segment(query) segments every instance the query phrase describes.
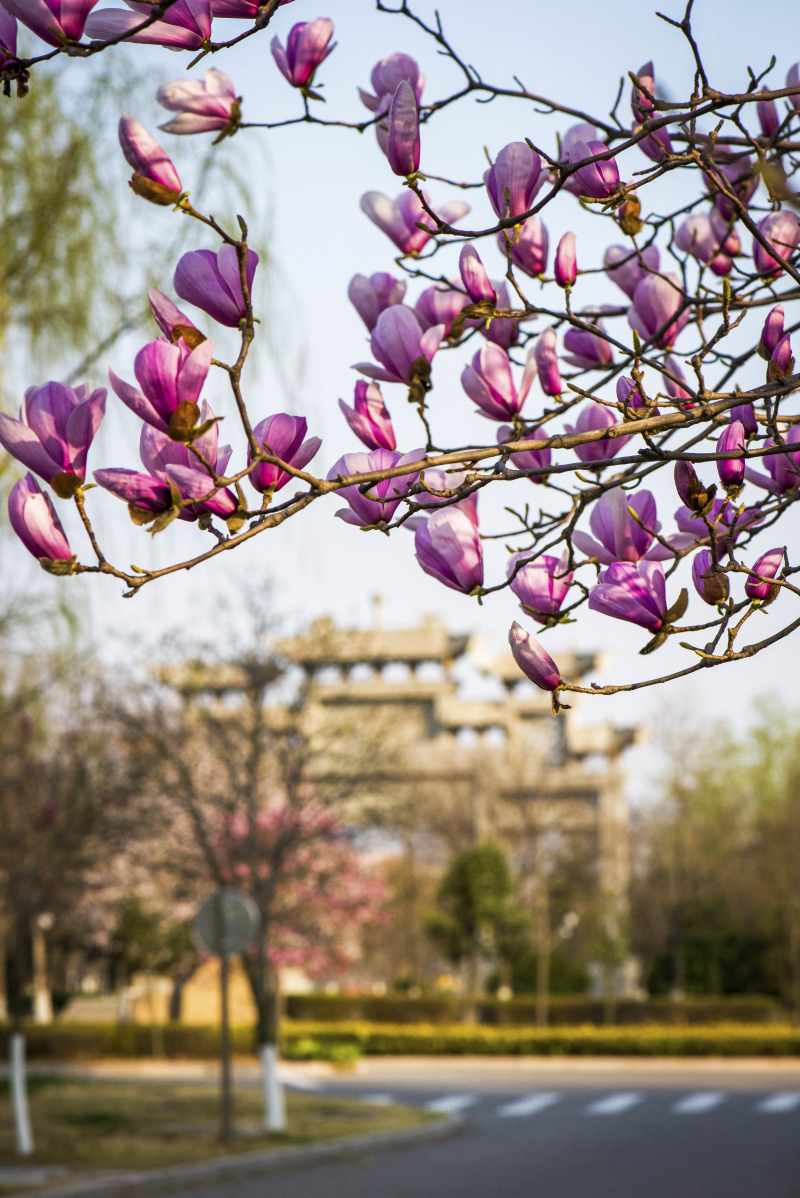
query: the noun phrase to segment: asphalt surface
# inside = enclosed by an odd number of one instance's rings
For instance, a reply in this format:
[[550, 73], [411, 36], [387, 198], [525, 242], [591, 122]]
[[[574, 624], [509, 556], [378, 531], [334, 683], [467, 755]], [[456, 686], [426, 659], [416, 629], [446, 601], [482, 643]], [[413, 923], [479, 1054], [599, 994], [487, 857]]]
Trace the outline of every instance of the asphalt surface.
[[312, 1070], [286, 1072], [296, 1084], [325, 1092], [357, 1094], [377, 1102], [399, 1101], [460, 1113], [465, 1121], [459, 1135], [438, 1143], [302, 1168], [269, 1176], [204, 1187], [206, 1198], [419, 1198], [798, 1198], [800, 1194], [800, 1062], [504, 1061], [392, 1059], [368, 1062], [350, 1078]]
[[[401, 1102], [459, 1114], [464, 1123], [451, 1139], [396, 1150], [369, 1152], [331, 1163], [307, 1164], [252, 1178], [171, 1189], [172, 1198], [800, 1198], [800, 1060], [553, 1059], [541, 1058], [401, 1058], [367, 1058], [353, 1072], [340, 1072], [321, 1064], [283, 1064], [282, 1075], [289, 1086], [323, 1093], [356, 1095], [377, 1103]], [[99, 1062], [92, 1066], [60, 1066], [56, 1071], [82, 1075], [215, 1081], [211, 1062]], [[235, 1071], [237, 1088], [259, 1085], [257, 1065], [240, 1062]], [[53, 1072], [53, 1065], [31, 1070]]]

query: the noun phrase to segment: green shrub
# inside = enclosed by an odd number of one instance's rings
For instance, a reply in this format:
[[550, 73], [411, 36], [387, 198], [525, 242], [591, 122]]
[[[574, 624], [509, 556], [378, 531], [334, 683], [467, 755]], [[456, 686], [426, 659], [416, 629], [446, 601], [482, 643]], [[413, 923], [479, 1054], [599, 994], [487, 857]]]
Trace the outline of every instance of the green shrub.
[[592, 1055], [675, 1056], [800, 1056], [800, 1029], [785, 1024], [743, 1025], [724, 1023], [702, 1027], [688, 1025], [624, 1027], [511, 1028], [474, 1025], [394, 1025], [359, 1022], [331, 1024], [313, 1023], [286, 1023], [283, 1028], [283, 1055], [292, 1058], [297, 1044], [303, 1043], [307, 1053], [315, 1043], [327, 1055], [334, 1045], [349, 1046], [366, 1055], [549, 1055], [561, 1056]]
[[[313, 994], [287, 996], [286, 1013], [292, 1019], [316, 1022], [339, 1021], [402, 1024], [455, 1024], [462, 1018], [463, 1004], [458, 996], [447, 995], [410, 998], [400, 995], [375, 996], [361, 995], [357, 996]], [[744, 995], [740, 996], [701, 997], [676, 1001], [665, 997], [647, 1001], [621, 1000], [616, 1004], [616, 1024], [714, 1024], [724, 1022], [764, 1023], [784, 1021], [785, 1015], [775, 998]], [[551, 995], [549, 1005], [549, 1025], [604, 1024], [604, 1005], [601, 999], [568, 995]], [[522, 1026], [535, 1024], [536, 1005], [534, 999], [516, 997], [505, 1003], [489, 997], [476, 1004], [480, 1024]]]

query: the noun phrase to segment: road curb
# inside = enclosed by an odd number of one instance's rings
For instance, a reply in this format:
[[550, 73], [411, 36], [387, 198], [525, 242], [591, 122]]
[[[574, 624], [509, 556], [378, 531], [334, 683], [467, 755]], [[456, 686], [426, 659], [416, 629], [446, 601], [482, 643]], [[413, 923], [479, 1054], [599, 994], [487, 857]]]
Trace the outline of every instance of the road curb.
[[[352, 1136], [336, 1141], [221, 1158], [210, 1161], [92, 1179], [35, 1190], [47, 1198], [129, 1198], [133, 1196], [169, 1192], [190, 1185], [201, 1186], [227, 1180], [257, 1176], [282, 1169], [297, 1168], [361, 1155], [365, 1153], [415, 1147], [449, 1138], [464, 1130], [464, 1118], [459, 1115], [448, 1115], [439, 1121], [416, 1128], [373, 1135]], [[7, 1198], [21, 1198], [32, 1193], [31, 1189], [23, 1189]]]

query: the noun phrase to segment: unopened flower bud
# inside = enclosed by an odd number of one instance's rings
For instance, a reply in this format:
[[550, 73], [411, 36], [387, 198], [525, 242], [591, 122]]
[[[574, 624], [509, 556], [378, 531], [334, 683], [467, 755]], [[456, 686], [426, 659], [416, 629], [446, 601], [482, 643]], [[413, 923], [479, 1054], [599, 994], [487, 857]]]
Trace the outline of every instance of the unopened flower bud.
[[791, 350], [790, 334], [786, 333], [777, 344], [772, 354], [768, 367], [768, 381], [783, 379], [791, 375], [794, 368], [794, 360]]
[[693, 512], [700, 512], [712, 502], [716, 493], [716, 483], [706, 488], [697, 475], [691, 463], [684, 461], [679, 461], [675, 463], [674, 476], [675, 485], [679, 496], [685, 505]]
[[709, 550], [703, 549], [695, 555], [692, 568], [692, 578], [696, 591], [704, 601], [710, 605], [716, 605], [727, 600], [729, 593], [729, 583], [727, 575], [719, 569], [715, 570], [712, 554]]
[[[740, 457], [717, 460], [717, 467], [720, 480], [726, 489], [734, 489], [739, 487], [743, 481], [745, 468], [744, 457]], [[732, 421], [723, 431], [717, 442], [717, 449], [719, 453], [729, 452], [743, 447], [745, 439], [744, 429], [740, 421]]]
[[571, 232], [566, 232], [559, 241], [554, 264], [554, 273], [556, 284], [565, 289], [570, 289], [575, 282], [577, 275], [577, 266], [575, 245], [576, 241], [575, 234]]
[[774, 350], [784, 334], [784, 306], [778, 303], [769, 313], [763, 327], [758, 348], [758, 355], [769, 362]]
[[[783, 548], [775, 548], [762, 555], [752, 566], [753, 573], [767, 579], [774, 579], [782, 565], [784, 553]], [[760, 600], [763, 606], [773, 602], [781, 588], [775, 584], [749, 577], [745, 587], [745, 594], [752, 600]]]

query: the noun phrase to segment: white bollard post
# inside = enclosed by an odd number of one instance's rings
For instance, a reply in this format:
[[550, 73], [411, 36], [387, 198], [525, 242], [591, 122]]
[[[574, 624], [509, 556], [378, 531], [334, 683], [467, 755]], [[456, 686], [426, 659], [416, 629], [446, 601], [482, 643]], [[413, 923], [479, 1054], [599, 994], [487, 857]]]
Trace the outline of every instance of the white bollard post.
[[21, 1033], [13, 1033], [10, 1038], [12, 1097], [14, 1114], [17, 1151], [19, 1155], [27, 1156], [33, 1154], [34, 1148], [27, 1099], [25, 1059], [25, 1036]]
[[270, 1131], [286, 1131], [286, 1114], [283, 1087], [278, 1075], [278, 1049], [276, 1044], [263, 1044], [260, 1048], [260, 1052], [262, 1067], [262, 1080], [264, 1099], [264, 1127]]

